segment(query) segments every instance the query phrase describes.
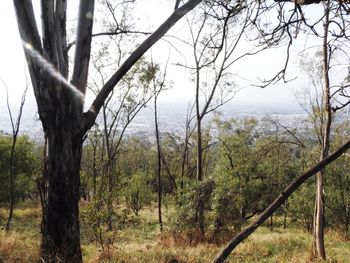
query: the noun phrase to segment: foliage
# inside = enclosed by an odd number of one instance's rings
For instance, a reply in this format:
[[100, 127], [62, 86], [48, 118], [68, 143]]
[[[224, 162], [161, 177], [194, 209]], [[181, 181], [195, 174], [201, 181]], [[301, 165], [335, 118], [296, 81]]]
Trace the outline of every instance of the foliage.
[[[19, 136], [17, 141], [14, 158], [14, 196], [15, 200], [22, 199], [30, 197], [32, 192], [36, 191], [36, 184], [34, 174], [36, 172], [36, 168], [35, 150], [34, 143], [26, 136]], [[9, 164], [10, 152], [11, 148], [12, 140], [11, 136], [3, 135], [0, 134], [0, 204], [8, 202], [8, 184]]]
[[301, 186], [291, 197], [288, 203], [288, 214], [291, 220], [292, 224], [295, 224], [301, 226], [309, 232], [312, 233], [313, 221], [313, 216], [314, 200], [315, 194], [314, 180], [313, 180]]
[[124, 194], [127, 205], [137, 216], [142, 207], [146, 205], [150, 205], [153, 198], [151, 189], [149, 185], [149, 180], [147, 174], [142, 172], [138, 172], [133, 175], [128, 179], [126, 179], [124, 189]]
[[195, 230], [193, 228], [197, 222], [198, 214], [197, 216], [198, 211], [197, 208], [198, 204], [198, 200], [201, 199], [205, 205], [204, 210], [210, 210], [210, 202], [214, 187], [214, 182], [210, 179], [206, 179], [200, 182], [189, 179], [191, 180], [186, 180], [185, 185], [183, 192], [178, 201], [178, 205], [175, 211], [171, 216], [171, 225], [172, 229], [176, 232], [180, 232], [184, 230]]

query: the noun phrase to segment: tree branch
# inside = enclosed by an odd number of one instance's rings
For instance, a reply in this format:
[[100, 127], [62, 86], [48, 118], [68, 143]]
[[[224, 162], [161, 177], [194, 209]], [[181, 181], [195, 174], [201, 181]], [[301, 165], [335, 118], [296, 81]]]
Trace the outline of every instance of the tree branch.
[[150, 36], [136, 49], [114, 74], [107, 82], [102, 88], [87, 112], [84, 115], [81, 125], [81, 127], [78, 133], [86, 133], [93, 124], [103, 104], [103, 103], [110, 93], [123, 77], [145, 52], [149, 50], [160, 38], [164, 36], [174, 24], [202, 1], [203, 0], [189, 0], [188, 2], [173, 12], [167, 20]]
[[81, 92], [84, 94], [86, 93], [86, 87], [88, 74], [88, 70], [91, 50], [91, 44], [93, 23], [94, 11], [94, 0], [81, 0], [79, 5], [79, 9], [78, 24], [76, 45], [74, 61], [74, 66], [71, 83]]

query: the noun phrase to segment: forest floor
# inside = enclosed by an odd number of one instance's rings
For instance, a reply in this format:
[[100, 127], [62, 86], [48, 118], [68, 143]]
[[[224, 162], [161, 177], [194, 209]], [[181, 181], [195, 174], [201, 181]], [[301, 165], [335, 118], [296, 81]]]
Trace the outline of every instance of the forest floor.
[[[86, 234], [89, 230], [82, 224], [82, 247], [84, 262], [90, 263], [101, 262], [123, 262], [127, 263], [152, 262], [210, 262], [220, 250], [221, 246], [210, 243], [204, 243], [193, 245], [187, 243], [175, 242], [171, 233], [165, 228], [165, 233], [161, 234], [157, 222], [157, 209], [148, 207], [140, 211], [139, 217], [133, 216], [133, 223], [109, 235], [103, 234], [105, 244], [103, 249]], [[310, 259], [311, 244], [312, 238], [311, 234], [299, 228], [287, 228], [275, 227], [273, 231], [266, 227], [261, 227], [249, 238], [237, 247], [235, 251], [230, 257], [228, 262], [317, 262]], [[4, 230], [0, 230], [0, 262], [10, 263], [33, 262], [40, 262], [39, 252], [40, 240], [40, 207], [32, 204], [19, 205], [15, 210], [12, 231], [6, 234]], [[325, 238], [327, 253], [327, 261], [316, 261], [319, 262], [350, 262], [350, 240], [335, 231], [327, 231]], [[6, 218], [6, 208], [0, 208], [0, 224], [4, 226], [4, 218]], [[108, 238], [112, 241], [110, 246], [105, 245]], [[84, 205], [81, 210], [84, 211]]]

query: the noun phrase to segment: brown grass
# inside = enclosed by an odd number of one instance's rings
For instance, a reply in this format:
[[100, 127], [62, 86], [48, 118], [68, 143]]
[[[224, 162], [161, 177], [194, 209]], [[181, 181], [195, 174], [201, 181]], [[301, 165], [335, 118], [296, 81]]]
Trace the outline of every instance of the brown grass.
[[[121, 230], [116, 231], [116, 235], [109, 247], [101, 248], [90, 242], [88, 237], [82, 237], [83, 242], [82, 247], [84, 262], [88, 263], [111, 262], [140, 263], [144, 262], [175, 263], [199, 263], [210, 262], [233, 234], [228, 232], [220, 233], [220, 240], [215, 244], [209, 229], [206, 242], [200, 242], [197, 231], [173, 232], [166, 228], [168, 222], [165, 222], [165, 231], [160, 233], [157, 221], [157, 209], [152, 210], [145, 208], [134, 223]], [[227, 262], [239, 263], [263, 262], [294, 263], [327, 262], [348, 263], [350, 256], [350, 242], [346, 236], [336, 231], [327, 231], [326, 236], [327, 261], [314, 261], [310, 256], [312, 235], [297, 228], [284, 229], [276, 227], [274, 231], [270, 231], [267, 227], [261, 227], [253, 235], [238, 246]], [[13, 229], [9, 234], [0, 229], [0, 262], [13, 263], [39, 262], [40, 231], [40, 209], [33, 207], [16, 208]], [[6, 211], [0, 209], [1, 214]]]
[[14, 232], [6, 233], [3, 229], [0, 233], [0, 258], [3, 262], [10, 263], [22, 263], [39, 262], [40, 257], [39, 254], [39, 244], [38, 240], [33, 239], [33, 237], [30, 233], [26, 232], [20, 233]]

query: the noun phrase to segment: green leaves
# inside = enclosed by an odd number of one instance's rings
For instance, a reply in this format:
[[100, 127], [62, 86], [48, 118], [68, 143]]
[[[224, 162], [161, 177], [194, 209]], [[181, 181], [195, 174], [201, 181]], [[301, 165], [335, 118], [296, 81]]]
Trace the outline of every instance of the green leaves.
[[[35, 184], [31, 182], [35, 179], [32, 177], [36, 167], [34, 152], [34, 144], [30, 141], [28, 137], [24, 136], [19, 136], [17, 141], [14, 158], [14, 165], [15, 199], [22, 197], [26, 197], [31, 190], [32, 192], [35, 188]], [[8, 201], [8, 184], [9, 164], [10, 154], [12, 142], [12, 137], [10, 136], [0, 134], [0, 202]]]

